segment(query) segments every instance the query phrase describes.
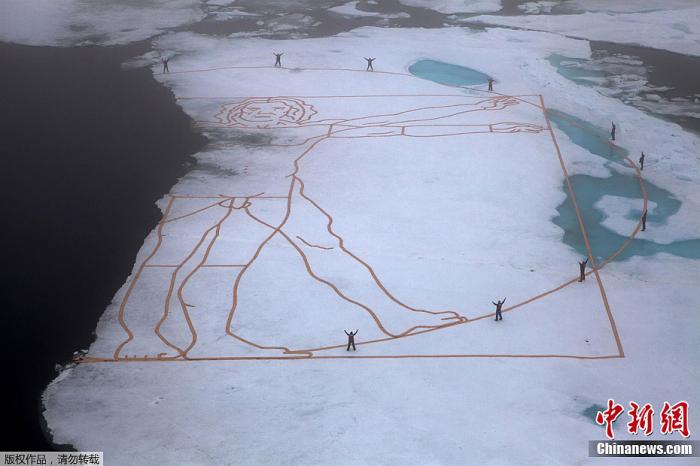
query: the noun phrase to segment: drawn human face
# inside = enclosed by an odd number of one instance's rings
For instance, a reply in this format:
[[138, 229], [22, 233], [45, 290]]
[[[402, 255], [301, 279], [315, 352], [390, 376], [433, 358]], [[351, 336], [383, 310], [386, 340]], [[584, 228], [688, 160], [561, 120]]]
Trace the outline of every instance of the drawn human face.
[[237, 104], [224, 105], [220, 113], [216, 115], [217, 119], [228, 126], [251, 128], [271, 128], [300, 126], [309, 121], [316, 112], [312, 106], [299, 99], [287, 97], [271, 97], [267, 98], [249, 98]]

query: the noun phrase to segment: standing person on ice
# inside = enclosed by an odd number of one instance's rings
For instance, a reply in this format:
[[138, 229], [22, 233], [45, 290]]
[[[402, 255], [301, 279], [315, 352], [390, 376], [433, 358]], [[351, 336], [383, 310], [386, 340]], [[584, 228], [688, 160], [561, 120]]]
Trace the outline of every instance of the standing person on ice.
[[647, 211], [645, 208], [641, 219], [642, 221], [642, 226], [641, 231], [645, 231], [646, 229]]
[[346, 351], [349, 351], [351, 346], [352, 346], [353, 351], [356, 351], [355, 343], [354, 341], [354, 337], [358, 332], [360, 330], [355, 330], [355, 332], [350, 332], [349, 334], [346, 330], [345, 333], [348, 337], [348, 343]]
[[579, 262], [580, 272], [580, 277], [578, 281], [581, 282], [585, 281], [585, 269], [589, 259], [587, 257], [585, 261], [581, 261]]
[[367, 57], [363, 58], [367, 61], [367, 66], [366, 71], [374, 71], [373, 66], [373, 60], [374, 62], [375, 58], [368, 58]]
[[493, 78], [488, 77], [488, 91], [493, 91], [493, 82], [494, 82]]
[[168, 73], [169, 71], [168, 63], [170, 59], [171, 58], [164, 58], [162, 59], [163, 69], [163, 73]]
[[276, 56], [275, 61], [274, 67], [281, 67], [281, 56], [285, 53], [272, 53]]
[[507, 298], [502, 298], [504, 299], [496, 302], [492, 302], [496, 307], [496, 316], [495, 321], [503, 320], [502, 319], [502, 306]]
[[640, 157], [639, 160], [640, 167], [640, 171], [643, 171], [644, 167], [645, 154], [642, 152]]
[[614, 142], [615, 140], [616, 130], [616, 126], [614, 122], [611, 122], [612, 125], [611, 130], [611, 138]]

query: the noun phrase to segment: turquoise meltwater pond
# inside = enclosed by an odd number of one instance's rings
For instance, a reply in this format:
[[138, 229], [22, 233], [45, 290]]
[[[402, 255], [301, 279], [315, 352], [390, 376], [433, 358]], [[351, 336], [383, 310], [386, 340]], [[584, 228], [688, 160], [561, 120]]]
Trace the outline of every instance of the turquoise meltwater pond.
[[416, 62], [409, 67], [409, 72], [418, 77], [442, 84], [453, 86], [470, 86], [486, 84], [488, 83], [489, 76], [473, 69], [457, 65], [431, 60], [421, 60]]
[[[595, 156], [604, 158], [613, 175], [606, 178], [601, 178], [585, 175], [574, 175], [570, 177], [594, 254], [600, 258], [608, 258], [623, 244], [627, 237], [617, 233], [602, 225], [606, 215], [594, 206], [606, 195], [635, 199], [643, 199], [638, 180], [632, 173], [615, 171], [615, 166], [627, 166], [623, 157], [627, 155], [626, 149], [608, 143], [609, 132], [573, 116], [557, 110], [547, 110], [550, 120], [556, 128], [566, 134], [572, 142]], [[409, 67], [409, 71], [415, 76], [448, 86], [470, 86], [486, 84], [489, 79], [488, 75], [467, 67], [427, 59], [418, 61]], [[700, 238], [663, 244], [640, 238], [641, 233], [616, 259], [622, 260], [635, 256], [646, 256], [658, 253], [666, 253], [687, 258], [700, 259]], [[657, 205], [648, 212], [647, 223], [648, 228], [654, 228], [665, 224], [668, 218], [680, 210], [681, 202], [669, 192], [645, 180], [648, 199]], [[586, 250], [566, 184], [561, 186], [568, 198], [557, 208], [558, 214], [552, 221], [564, 230], [563, 241], [582, 255], [586, 256]], [[558, 66], [560, 73], [568, 73], [571, 79], [591, 82], [600, 76], [586, 70], [563, 66], [565, 57], [552, 56], [549, 61]], [[632, 220], [638, 220], [641, 211], [629, 211], [626, 216]]]
[[[638, 180], [633, 174], [616, 172], [613, 168], [611, 177], [601, 178], [585, 175], [574, 175], [570, 177], [580, 211], [583, 217], [592, 250], [597, 257], [606, 258], [613, 254], [627, 238], [601, 225], [606, 216], [594, 206], [604, 195], [608, 195], [633, 199], [643, 199]], [[556, 110], [548, 110], [548, 116], [555, 127], [565, 133], [572, 141], [592, 154], [606, 159], [608, 165], [624, 164], [622, 157], [628, 154], [623, 148], [607, 144], [608, 132], [573, 116]], [[644, 239], [638, 235], [616, 259], [621, 260], [635, 256], [646, 256], [663, 252], [686, 258], [700, 259], [700, 238], [663, 244]], [[669, 192], [645, 180], [644, 184], [649, 200], [656, 203], [656, 207], [649, 211], [647, 219], [647, 228], [654, 228], [665, 224], [668, 218], [680, 209], [681, 203]], [[564, 183], [562, 188], [567, 194], [567, 198], [557, 209], [559, 215], [552, 221], [564, 230], [564, 242], [578, 251], [583, 257], [587, 254], [567, 187]], [[628, 219], [637, 220], [641, 215], [641, 211], [628, 212]]]

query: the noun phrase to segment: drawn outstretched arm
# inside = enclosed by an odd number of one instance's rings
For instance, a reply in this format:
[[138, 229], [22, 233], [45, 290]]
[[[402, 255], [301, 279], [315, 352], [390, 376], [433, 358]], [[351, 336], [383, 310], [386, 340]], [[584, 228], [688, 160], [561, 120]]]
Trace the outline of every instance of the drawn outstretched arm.
[[[491, 125], [465, 125], [435, 126], [429, 125], [395, 126], [391, 125], [381, 126], [363, 126], [359, 127], [350, 125], [343, 123], [334, 124], [330, 134], [330, 138], [355, 138], [378, 137], [404, 136], [409, 137], [429, 137], [454, 136], [479, 133], [485, 133], [504, 132], [495, 130]], [[516, 132], [521, 130], [515, 130], [506, 132]]]
[[429, 106], [404, 110], [402, 111], [355, 118], [346, 120], [346, 123], [351, 126], [372, 126], [395, 125], [405, 125], [411, 123], [424, 123], [429, 124], [438, 120], [453, 118], [466, 113], [476, 112], [486, 110], [493, 110], [502, 109], [518, 103], [517, 99], [499, 97], [497, 98], [486, 98], [475, 102], [454, 104], [437, 106]]

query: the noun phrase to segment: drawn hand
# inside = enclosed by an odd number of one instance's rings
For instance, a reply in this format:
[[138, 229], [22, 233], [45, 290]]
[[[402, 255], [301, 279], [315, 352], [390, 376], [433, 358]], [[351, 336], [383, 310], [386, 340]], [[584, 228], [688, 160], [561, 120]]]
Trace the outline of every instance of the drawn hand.
[[526, 132], [531, 133], [538, 133], [544, 130], [544, 128], [538, 125], [526, 123], [506, 122], [490, 125], [490, 127], [492, 132], [503, 133]]

